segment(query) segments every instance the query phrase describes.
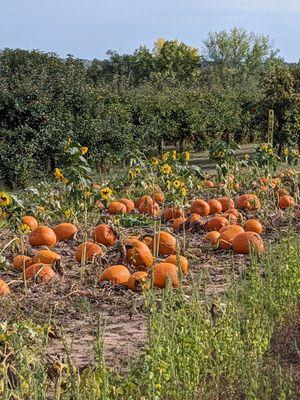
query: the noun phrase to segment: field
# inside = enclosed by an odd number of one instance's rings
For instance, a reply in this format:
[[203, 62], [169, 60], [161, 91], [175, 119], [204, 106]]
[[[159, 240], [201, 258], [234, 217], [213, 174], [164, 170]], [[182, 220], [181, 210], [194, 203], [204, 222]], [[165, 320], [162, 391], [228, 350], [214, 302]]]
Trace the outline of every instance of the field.
[[253, 154], [243, 154], [238, 158], [235, 148], [222, 142], [202, 159], [211, 160], [206, 172], [201, 167], [201, 161], [192, 164], [189, 152], [171, 151], [150, 159], [140, 154], [131, 159], [131, 163], [102, 174], [90, 170], [86, 155], [89, 149], [71, 141], [65, 143], [62, 168], [56, 168], [53, 178], [12, 193], [0, 192], [1, 209], [0, 266], [0, 397], [4, 399], [171, 399], [297, 399], [300, 382], [299, 357], [299, 315], [300, 239], [299, 170], [286, 163], [287, 159], [278, 160], [267, 145], [259, 146]]

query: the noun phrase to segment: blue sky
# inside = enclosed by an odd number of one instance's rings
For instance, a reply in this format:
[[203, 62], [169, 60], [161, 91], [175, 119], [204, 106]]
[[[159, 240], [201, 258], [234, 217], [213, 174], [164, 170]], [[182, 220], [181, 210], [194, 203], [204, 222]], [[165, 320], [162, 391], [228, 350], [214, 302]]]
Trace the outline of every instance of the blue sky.
[[275, 47], [281, 50], [281, 55], [288, 61], [298, 61], [300, 57], [300, 0], [161, 0], [0, 0], [0, 49], [5, 47], [53, 51], [63, 56], [69, 53], [76, 57], [89, 59], [104, 57], [106, 50], [111, 49], [124, 53], [131, 52], [142, 44], [152, 48], [155, 38], [162, 37], [169, 39], [177, 38], [188, 44], [200, 48], [209, 31], [228, 29], [238, 26], [257, 33], [268, 34], [274, 41]]

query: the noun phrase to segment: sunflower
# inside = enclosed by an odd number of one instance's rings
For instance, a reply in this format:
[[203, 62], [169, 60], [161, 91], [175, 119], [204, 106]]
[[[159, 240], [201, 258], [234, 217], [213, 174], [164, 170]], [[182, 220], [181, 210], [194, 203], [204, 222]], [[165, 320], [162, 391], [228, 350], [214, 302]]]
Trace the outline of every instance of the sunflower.
[[172, 169], [170, 165], [166, 163], [161, 167], [161, 172], [166, 175], [170, 174], [172, 171]]
[[182, 187], [181, 190], [181, 194], [184, 198], [187, 194], [187, 191], [185, 187]]
[[168, 180], [166, 182], [167, 189], [169, 190], [171, 187], [171, 182], [172, 181]]
[[190, 159], [190, 152], [189, 151], [185, 151], [184, 153], [184, 157], [185, 161], [189, 161]]
[[87, 146], [83, 146], [81, 149], [81, 154], [84, 155], [88, 152], [88, 147]]
[[63, 176], [63, 174], [60, 168], [55, 168], [54, 171], [54, 175], [57, 180], [60, 180]]
[[4, 206], [4, 207], [9, 205], [11, 204], [11, 200], [10, 196], [6, 193], [4, 192], [0, 192], [0, 206]]
[[85, 197], [89, 197], [93, 194], [89, 191], [85, 191], [84, 194]]
[[177, 189], [181, 186], [181, 181], [179, 180], [175, 180], [173, 183], [174, 188]]
[[141, 171], [141, 168], [139, 167], [137, 167], [134, 169], [136, 176], [140, 175]]
[[3, 212], [0, 212], [0, 219], [4, 220], [7, 219], [9, 214], [5, 211], [1, 211]]
[[219, 151], [217, 155], [218, 158], [223, 158], [225, 156], [225, 152], [223, 151]]
[[72, 210], [70, 209], [66, 209], [64, 212], [64, 214], [67, 220], [69, 221], [72, 214]]
[[162, 157], [163, 161], [167, 161], [170, 155], [170, 152], [165, 152]]
[[21, 224], [20, 227], [20, 231], [26, 234], [27, 233], [30, 231], [30, 227], [26, 224]]
[[159, 161], [157, 157], [152, 157], [152, 158], [151, 162], [153, 166], [157, 166], [159, 163]]
[[177, 151], [175, 150], [173, 150], [172, 155], [172, 159], [175, 161], [177, 158]]
[[111, 197], [113, 192], [112, 191], [109, 187], [105, 187], [107, 188], [102, 188], [99, 192], [100, 195], [103, 200], [109, 200], [110, 196]]
[[289, 150], [290, 149], [286, 148], [283, 150], [283, 154], [286, 156], [289, 154]]
[[38, 211], [42, 213], [45, 213], [45, 207], [43, 206], [38, 206]]

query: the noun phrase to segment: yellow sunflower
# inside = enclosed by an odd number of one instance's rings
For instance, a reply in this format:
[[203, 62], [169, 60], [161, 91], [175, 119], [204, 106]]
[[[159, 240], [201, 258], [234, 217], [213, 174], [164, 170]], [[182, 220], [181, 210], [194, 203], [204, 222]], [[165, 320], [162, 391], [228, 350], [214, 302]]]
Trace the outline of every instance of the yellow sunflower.
[[54, 175], [57, 180], [60, 180], [63, 176], [63, 174], [60, 168], [55, 168], [54, 171]]
[[172, 169], [170, 165], [166, 163], [161, 167], [161, 172], [166, 175], [170, 174], [172, 171]]
[[141, 171], [141, 168], [139, 167], [137, 167], [134, 169], [135, 171], [136, 176], [140, 175]]
[[181, 190], [181, 194], [184, 198], [187, 194], [187, 191], [185, 187], [182, 187]]
[[184, 157], [185, 161], [189, 161], [190, 159], [190, 152], [189, 151], [185, 151], [184, 153]]
[[171, 182], [172, 181], [168, 180], [166, 182], [167, 189], [169, 190], [171, 187]]
[[172, 155], [172, 159], [175, 161], [177, 158], [177, 151], [175, 150], [173, 150]]
[[159, 161], [157, 157], [152, 157], [152, 158], [151, 162], [153, 166], [157, 166], [159, 163]]
[[6, 193], [4, 192], [0, 192], [0, 206], [4, 206], [4, 207], [9, 205], [11, 204], [11, 200], [10, 196]]
[[66, 209], [64, 212], [64, 214], [67, 220], [69, 221], [71, 217], [72, 213], [72, 210], [70, 209]]
[[283, 154], [287, 156], [289, 154], [289, 150], [290, 149], [286, 148], [283, 150]]
[[84, 194], [85, 197], [89, 197], [93, 194], [89, 191], [85, 191]]
[[175, 180], [173, 183], [174, 188], [177, 189], [181, 186], [181, 182], [179, 180]]
[[108, 199], [112, 196], [113, 190], [108, 187], [104, 188], [102, 188], [99, 192], [100, 195], [103, 200], [110, 200]]
[[167, 161], [170, 155], [170, 152], [165, 152], [162, 157], [163, 161]]
[[20, 227], [20, 231], [24, 233], [28, 233], [30, 231], [30, 227], [26, 224], [21, 224]]
[[81, 149], [81, 154], [84, 155], [88, 152], [88, 147], [87, 146], [83, 146]]
[[45, 207], [43, 206], [38, 206], [38, 210], [40, 213], [44, 213], [45, 211]]

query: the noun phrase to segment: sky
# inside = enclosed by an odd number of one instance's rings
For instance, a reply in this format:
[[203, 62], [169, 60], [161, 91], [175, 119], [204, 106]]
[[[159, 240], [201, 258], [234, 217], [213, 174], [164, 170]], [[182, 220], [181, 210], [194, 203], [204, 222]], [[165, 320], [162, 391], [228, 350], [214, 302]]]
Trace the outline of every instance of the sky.
[[70, 54], [82, 59], [104, 58], [108, 49], [115, 50], [122, 54], [132, 52], [142, 44], [152, 49], [155, 40], [159, 37], [171, 40], [176, 38], [201, 50], [203, 41], [209, 32], [232, 28], [236, 26], [245, 28], [256, 33], [268, 35], [274, 41], [274, 47], [280, 49], [280, 54], [289, 62], [297, 62], [300, 58], [300, 0], [0, 0], [0, 49], [9, 48], [35, 49], [54, 52], [63, 57]]

